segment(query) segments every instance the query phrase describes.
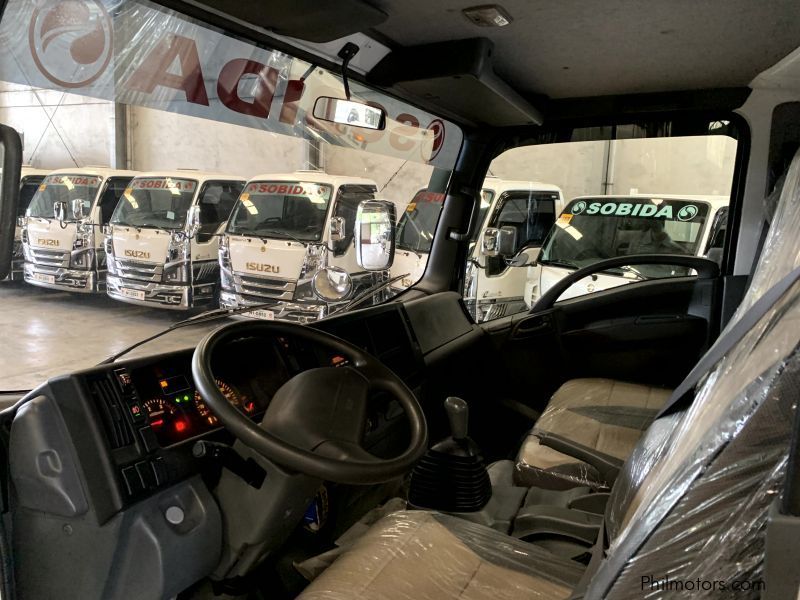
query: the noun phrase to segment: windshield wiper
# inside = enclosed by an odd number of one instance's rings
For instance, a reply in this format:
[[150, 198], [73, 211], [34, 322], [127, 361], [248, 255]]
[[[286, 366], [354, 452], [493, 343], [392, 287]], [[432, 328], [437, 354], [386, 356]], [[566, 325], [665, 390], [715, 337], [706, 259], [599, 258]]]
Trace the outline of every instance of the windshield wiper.
[[241, 228], [237, 229], [234, 229], [229, 233], [243, 235], [249, 235], [260, 238], [276, 237], [280, 239], [288, 239], [294, 241], [303, 245], [304, 247], [313, 242], [309, 240], [303, 240], [283, 231], [271, 229], [253, 228]]
[[267, 308], [274, 307], [275, 301], [232, 309], [219, 308], [210, 310], [177, 322], [167, 328], [152, 335], [131, 345], [98, 363], [98, 366], [113, 363], [119, 358], [129, 353], [135, 349], [168, 333], [177, 329], [189, 326], [208, 323], [230, 316]]
[[572, 269], [578, 270], [579, 266], [572, 262], [566, 260], [552, 259], [540, 259], [537, 261], [539, 264]]

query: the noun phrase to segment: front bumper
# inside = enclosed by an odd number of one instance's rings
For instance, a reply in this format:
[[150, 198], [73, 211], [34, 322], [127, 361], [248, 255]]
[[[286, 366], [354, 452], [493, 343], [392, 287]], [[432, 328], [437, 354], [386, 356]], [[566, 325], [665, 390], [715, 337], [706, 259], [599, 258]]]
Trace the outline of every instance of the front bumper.
[[185, 285], [174, 285], [125, 279], [112, 275], [108, 275], [106, 283], [106, 290], [109, 297], [124, 302], [141, 306], [146, 306], [177, 310], [186, 310], [194, 307], [214, 304], [217, 283], [205, 283], [197, 286]]
[[[273, 305], [268, 304], [259, 310], [266, 312], [271, 312], [275, 320], [299, 323], [311, 323], [327, 316], [329, 308], [326, 304], [315, 303], [291, 302], [275, 300]], [[269, 303], [271, 299], [265, 298], [262, 302], [246, 300], [239, 294], [233, 292], [221, 290], [219, 300], [219, 304], [221, 308], [233, 309]], [[244, 312], [241, 316], [252, 318], [265, 318], [265, 317]]]
[[104, 288], [104, 283], [96, 271], [77, 270], [60, 267], [51, 267], [25, 262], [23, 266], [23, 278], [25, 282], [40, 287], [82, 293], [93, 293], [102, 292]]

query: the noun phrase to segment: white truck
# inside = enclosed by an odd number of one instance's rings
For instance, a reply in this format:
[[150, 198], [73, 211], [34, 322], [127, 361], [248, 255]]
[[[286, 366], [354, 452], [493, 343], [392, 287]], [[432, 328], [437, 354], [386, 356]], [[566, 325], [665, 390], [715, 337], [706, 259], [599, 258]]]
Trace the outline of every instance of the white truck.
[[52, 170], [42, 181], [32, 199], [22, 220], [23, 274], [25, 282], [42, 287], [85, 293], [104, 292], [106, 280], [106, 259], [103, 242], [102, 227], [107, 223], [123, 191], [136, 173], [132, 171], [118, 170], [102, 167]]
[[[484, 181], [481, 192], [481, 203], [471, 238], [465, 280], [464, 298], [466, 306], [477, 323], [518, 311], [524, 307], [523, 295], [526, 279], [526, 267], [535, 260], [537, 252], [563, 206], [563, 197], [560, 188], [551, 184], [526, 181], [510, 181], [488, 176]], [[406, 208], [398, 223], [395, 260], [392, 269], [392, 275], [410, 274], [396, 285], [395, 290], [406, 289], [423, 275], [444, 196], [421, 189]], [[509, 236], [508, 257], [501, 256], [496, 250], [485, 247], [486, 238], [495, 239], [497, 231], [502, 228]]]
[[9, 280], [22, 280], [24, 271], [24, 256], [22, 244], [22, 231], [25, 220], [25, 213], [32, 199], [45, 177], [51, 171], [23, 165], [21, 169], [19, 191], [17, 202], [17, 222], [13, 247], [11, 270], [8, 276]]
[[131, 181], [112, 216], [105, 240], [108, 263], [107, 293], [111, 298], [133, 304], [179, 310], [216, 303], [219, 289], [219, 272], [217, 259], [219, 236], [246, 181], [241, 177], [187, 170], [141, 173]]
[[[568, 204], [549, 233], [536, 264], [529, 267], [525, 295], [526, 304], [529, 309], [557, 282], [571, 272], [603, 259], [635, 254], [678, 254], [700, 256], [720, 262], [727, 224], [729, 197], [702, 195], [654, 195], [638, 194], [626, 196], [585, 196], [576, 198]], [[690, 268], [669, 265], [637, 265], [614, 269], [593, 275], [576, 282], [560, 296], [562, 300], [649, 278], [690, 275]]]
[[286, 174], [264, 174], [250, 180], [241, 195], [220, 241], [219, 258], [221, 283], [220, 306], [224, 308], [237, 308], [265, 303], [265, 308], [246, 313], [252, 317], [308, 323], [328, 315], [335, 303], [322, 299], [314, 290], [313, 278], [319, 271], [346, 273], [352, 286], [349, 297], [353, 297], [388, 277], [388, 271], [371, 271], [359, 266], [354, 240], [356, 215], [362, 202], [374, 199], [377, 189], [375, 182], [364, 178], [331, 175], [318, 171], [299, 171]]

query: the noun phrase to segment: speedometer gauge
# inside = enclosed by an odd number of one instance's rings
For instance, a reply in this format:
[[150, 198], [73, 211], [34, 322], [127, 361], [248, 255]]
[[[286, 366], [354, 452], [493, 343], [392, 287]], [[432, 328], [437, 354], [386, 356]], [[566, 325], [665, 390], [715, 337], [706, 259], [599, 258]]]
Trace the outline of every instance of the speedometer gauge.
[[[237, 391], [230, 385], [219, 379], [214, 379], [221, 392], [228, 402], [246, 414], [253, 414], [255, 411], [255, 404]], [[197, 412], [204, 421], [210, 425], [217, 425], [219, 422], [218, 418], [212, 411], [204, 399], [200, 395], [196, 390], [194, 397], [194, 402]]]
[[158, 398], [153, 398], [144, 402], [144, 406], [150, 426], [154, 428], [162, 428], [173, 420], [177, 411], [176, 407], [164, 399]]

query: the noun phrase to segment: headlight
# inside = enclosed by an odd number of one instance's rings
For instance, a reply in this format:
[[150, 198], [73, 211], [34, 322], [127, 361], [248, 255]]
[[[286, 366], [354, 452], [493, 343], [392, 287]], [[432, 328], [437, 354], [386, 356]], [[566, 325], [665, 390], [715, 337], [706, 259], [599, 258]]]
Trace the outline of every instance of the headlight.
[[465, 280], [463, 297], [466, 299], [477, 299], [477, 282], [478, 266], [471, 260], [467, 262], [465, 273]]
[[163, 276], [163, 281], [171, 283], [188, 283], [190, 280], [189, 265], [188, 261], [183, 261], [176, 263], [169, 263], [165, 265]]
[[83, 270], [91, 268], [94, 262], [95, 253], [93, 248], [83, 249], [84, 250], [73, 251], [71, 254], [70, 263], [70, 267], [76, 269], [83, 269]]
[[220, 238], [218, 253], [219, 261], [221, 269], [231, 271], [232, 267], [230, 259], [229, 239], [226, 235], [222, 235]]
[[297, 285], [295, 291], [294, 298], [298, 301], [319, 301], [313, 291], [312, 282], [311, 278]]
[[190, 254], [190, 241], [182, 231], [173, 231], [171, 236], [167, 254], [167, 262], [175, 262], [188, 259]]
[[317, 271], [327, 266], [327, 247], [322, 244], [309, 244], [306, 248], [306, 252], [300, 274], [299, 280], [310, 280]]
[[222, 289], [229, 291], [234, 291], [235, 287], [233, 275], [231, 270], [221, 265], [220, 272], [220, 282]]

